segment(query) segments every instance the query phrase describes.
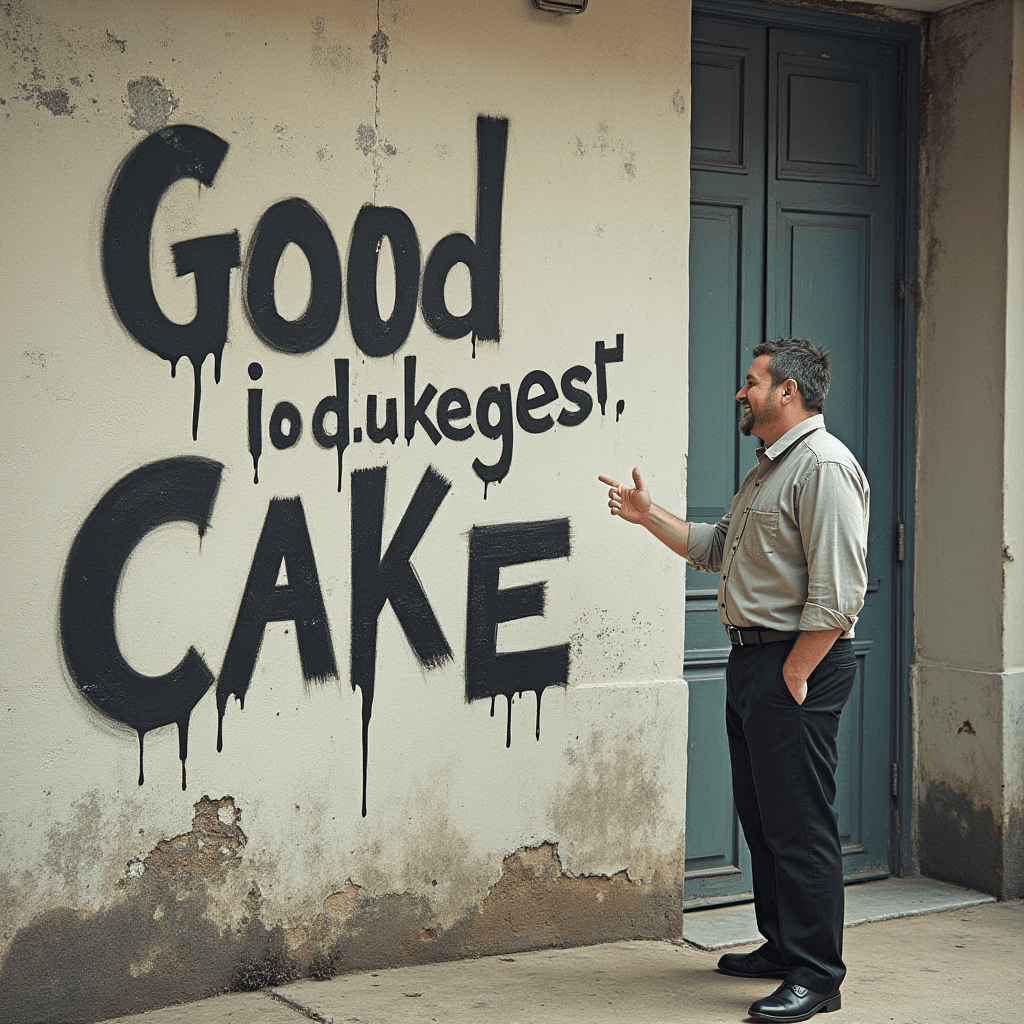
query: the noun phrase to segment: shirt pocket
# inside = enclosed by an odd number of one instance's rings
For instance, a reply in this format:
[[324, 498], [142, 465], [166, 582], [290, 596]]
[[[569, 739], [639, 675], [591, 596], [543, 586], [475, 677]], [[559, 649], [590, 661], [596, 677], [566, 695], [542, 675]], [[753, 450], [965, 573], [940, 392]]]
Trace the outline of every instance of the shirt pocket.
[[749, 512], [743, 535], [743, 547], [745, 552], [752, 560], [757, 561], [762, 559], [774, 551], [777, 537], [780, 512], [753, 510]]

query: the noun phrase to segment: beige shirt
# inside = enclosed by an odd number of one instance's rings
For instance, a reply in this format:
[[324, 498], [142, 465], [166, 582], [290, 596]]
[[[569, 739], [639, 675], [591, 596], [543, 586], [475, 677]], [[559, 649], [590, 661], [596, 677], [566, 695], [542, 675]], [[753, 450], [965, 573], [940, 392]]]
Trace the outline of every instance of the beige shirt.
[[688, 562], [694, 569], [721, 573], [718, 592], [719, 614], [724, 624], [744, 628], [813, 631], [841, 628], [845, 639], [852, 637], [867, 585], [866, 557], [869, 510], [869, 486], [861, 467], [845, 445], [825, 430], [823, 415], [815, 415], [796, 425], [769, 448], [757, 448], [758, 466], [746, 475], [725, 517], [717, 525], [691, 523], [687, 548]]

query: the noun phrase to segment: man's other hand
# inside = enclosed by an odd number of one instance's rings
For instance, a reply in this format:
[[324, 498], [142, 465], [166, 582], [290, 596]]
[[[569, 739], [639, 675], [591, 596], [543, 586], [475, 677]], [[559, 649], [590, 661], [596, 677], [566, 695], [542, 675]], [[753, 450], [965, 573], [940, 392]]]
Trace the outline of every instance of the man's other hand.
[[787, 661], [783, 667], [783, 677], [787, 687], [793, 698], [798, 705], [802, 705], [806, 699], [808, 686], [806, 677], [800, 675], [797, 671], [790, 669]]
[[643, 482], [638, 469], [634, 467], [632, 471], [633, 487], [626, 486], [607, 476], [601, 474], [598, 479], [609, 486], [609, 500], [608, 504], [612, 514], [632, 523], [643, 524], [648, 518], [652, 504], [651, 497]]

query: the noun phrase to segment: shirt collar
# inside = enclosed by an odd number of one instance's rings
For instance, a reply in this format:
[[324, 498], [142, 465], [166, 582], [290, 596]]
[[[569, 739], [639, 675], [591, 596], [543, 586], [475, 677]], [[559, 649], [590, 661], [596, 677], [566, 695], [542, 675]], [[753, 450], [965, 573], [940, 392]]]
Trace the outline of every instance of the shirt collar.
[[817, 429], [824, 428], [824, 416], [819, 413], [799, 422], [772, 445], [766, 449], [761, 447], [757, 451], [759, 458], [762, 453], [772, 461], [782, 454], [791, 446], [803, 437]]

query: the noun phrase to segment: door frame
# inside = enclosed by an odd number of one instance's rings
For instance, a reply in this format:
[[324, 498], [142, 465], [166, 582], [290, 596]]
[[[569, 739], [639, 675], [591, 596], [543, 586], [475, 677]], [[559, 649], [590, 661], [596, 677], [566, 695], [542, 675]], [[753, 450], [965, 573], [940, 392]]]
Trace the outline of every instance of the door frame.
[[827, 10], [777, 5], [756, 0], [692, 0], [692, 15], [731, 20], [751, 25], [818, 31], [883, 41], [896, 47], [898, 55], [898, 98], [897, 123], [902, 144], [899, 160], [896, 263], [898, 275], [896, 357], [893, 369], [896, 416], [893, 493], [895, 538], [899, 536], [897, 527], [903, 524], [903, 559], [894, 551], [891, 585], [894, 605], [890, 742], [891, 782], [889, 814], [889, 870], [896, 877], [908, 876], [914, 871], [913, 772], [913, 740], [910, 701], [910, 674], [914, 648], [913, 629], [914, 531], [916, 448], [916, 352], [918, 277], [918, 173], [919, 139], [917, 110], [920, 73], [921, 28], [918, 24], [875, 20]]

